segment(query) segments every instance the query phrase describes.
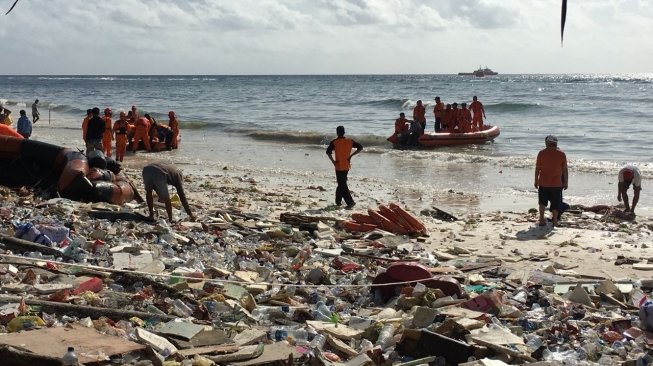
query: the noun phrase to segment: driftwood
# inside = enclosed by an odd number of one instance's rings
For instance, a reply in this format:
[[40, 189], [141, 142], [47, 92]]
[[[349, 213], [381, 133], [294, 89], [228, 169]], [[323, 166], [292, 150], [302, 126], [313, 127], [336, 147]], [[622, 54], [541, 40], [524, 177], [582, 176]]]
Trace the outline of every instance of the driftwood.
[[232, 353], [223, 355], [209, 356], [204, 356], [216, 363], [220, 364], [252, 359], [263, 355], [264, 347], [263, 343], [258, 345], [247, 346], [241, 347], [239, 351]]
[[309, 216], [305, 215], [289, 213], [290, 212], [285, 212], [280, 214], [280, 221], [286, 223], [293, 225], [297, 225], [311, 223], [316, 223], [322, 221], [327, 221], [336, 222], [342, 220], [337, 218], [331, 217]]
[[[44, 300], [24, 298], [26, 305], [40, 306], [40, 310], [47, 313], [56, 313], [60, 315], [72, 315], [84, 317], [89, 316], [94, 319], [105, 316], [113, 320], [125, 320], [133, 317], [137, 317], [142, 319], [157, 318], [168, 321], [178, 318], [176, 316], [121, 309], [105, 308], [56, 302]], [[18, 296], [12, 296], [0, 295], [0, 303], [19, 303], [23, 298]]]
[[15, 252], [25, 253], [24, 252], [36, 251], [46, 255], [53, 255], [56, 257], [62, 257], [66, 259], [71, 259], [69, 256], [65, 255], [60, 251], [54, 248], [42, 245], [29, 241], [9, 236], [4, 234], [0, 234], [0, 243], [4, 244], [6, 248]]

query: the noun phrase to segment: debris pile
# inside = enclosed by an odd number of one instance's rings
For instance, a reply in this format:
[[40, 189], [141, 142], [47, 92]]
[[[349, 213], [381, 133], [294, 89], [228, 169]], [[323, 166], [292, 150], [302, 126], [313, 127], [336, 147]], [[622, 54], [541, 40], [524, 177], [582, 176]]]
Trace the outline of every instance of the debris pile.
[[[244, 178], [220, 189], [222, 204], [199, 207], [198, 222], [151, 221], [141, 214], [144, 206], [130, 203], [121, 206], [81, 203], [65, 199], [41, 200], [30, 195], [0, 187], [0, 359], [10, 365], [59, 364], [70, 346], [81, 364], [174, 365], [214, 365], [313, 364], [359, 366], [386, 365], [457, 365], [556, 364], [649, 365], [653, 359], [648, 353], [653, 343], [653, 301], [647, 297], [653, 286], [653, 280], [618, 280], [582, 275], [562, 264], [537, 265], [543, 256], [514, 251], [510, 257], [484, 256], [482, 251], [461, 246], [477, 224], [498, 222], [497, 216], [458, 218], [436, 208], [423, 211], [419, 220], [395, 203], [345, 218], [345, 211], [292, 210], [298, 206], [288, 197], [260, 190], [252, 179]], [[568, 222], [582, 226], [603, 223], [584, 211]], [[209, 197], [215, 188], [191, 176], [187, 184]], [[525, 234], [503, 229], [494, 233], [504, 241], [521, 240]], [[609, 223], [610, 233], [635, 227], [619, 228], [623, 223]], [[577, 248], [572, 239], [558, 248]], [[353, 231], [351, 222], [371, 227]], [[529, 214], [520, 215], [525, 222], [536, 220]], [[442, 242], [429, 242], [438, 234]], [[482, 246], [484, 238], [473, 241]]]

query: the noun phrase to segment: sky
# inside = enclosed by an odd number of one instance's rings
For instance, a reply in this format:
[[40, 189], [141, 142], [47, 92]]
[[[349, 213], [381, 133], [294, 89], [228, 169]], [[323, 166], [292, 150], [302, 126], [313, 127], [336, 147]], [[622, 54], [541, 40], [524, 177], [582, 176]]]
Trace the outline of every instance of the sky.
[[[64, 74], [116, 75], [161, 74], [189, 75], [310, 74], [446, 74], [471, 71], [483, 64], [503, 74], [533, 73], [653, 73], [653, 43], [649, 38], [653, 31], [653, 0], [569, 0], [564, 46], [560, 42], [561, 0], [111, 0], [20, 0], [11, 13], [0, 16], [1, 75]], [[14, 0], [0, 0], [0, 11], [7, 12]]]

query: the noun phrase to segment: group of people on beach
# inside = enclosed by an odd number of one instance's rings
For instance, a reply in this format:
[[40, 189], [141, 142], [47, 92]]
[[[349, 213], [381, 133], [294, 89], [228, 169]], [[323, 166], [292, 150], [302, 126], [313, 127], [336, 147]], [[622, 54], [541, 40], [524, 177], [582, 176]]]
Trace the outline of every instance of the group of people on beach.
[[[448, 105], [442, 102], [439, 96], [436, 96], [433, 110], [434, 118], [434, 129], [436, 133], [440, 132], [455, 133], [464, 133], [482, 131], [484, 128], [485, 111], [482, 103], [478, 100], [477, 96], [473, 96], [473, 100], [470, 104], [468, 109], [466, 102], [460, 104], [461, 108], [459, 110], [457, 101]], [[403, 112], [400, 115], [395, 121], [395, 132], [401, 145], [412, 146], [417, 145], [418, 138], [426, 132], [426, 109], [421, 100], [418, 100], [416, 105], [413, 109], [413, 113], [412, 120], [408, 120]]]
[[[32, 132], [33, 123], [36, 123], [40, 118], [40, 114], [37, 105], [39, 101], [38, 98], [32, 105], [32, 112], [33, 122], [29, 120], [29, 119], [25, 110], [20, 110], [19, 113], [20, 116], [17, 123], [16, 128], [16, 132], [25, 138], [29, 138], [31, 136]], [[4, 106], [0, 104], [0, 124], [3, 124], [7, 126], [11, 126], [13, 124], [13, 120], [11, 116], [11, 111]]]
[[170, 150], [178, 148], [179, 136], [179, 124], [174, 111], [168, 112], [169, 124], [158, 123], [153, 117], [146, 113], [141, 117], [136, 106], [132, 106], [128, 112], [120, 111], [119, 118], [113, 121], [113, 111], [109, 108], [104, 108], [104, 116], [100, 118], [100, 109], [97, 107], [87, 110], [87, 114], [82, 123], [82, 131], [87, 153], [94, 150], [101, 150], [107, 157], [112, 157], [112, 142], [115, 141], [116, 159], [122, 162], [127, 149], [130, 144], [133, 154], [139, 149], [142, 143], [144, 149], [148, 151], [158, 151], [162, 149]]

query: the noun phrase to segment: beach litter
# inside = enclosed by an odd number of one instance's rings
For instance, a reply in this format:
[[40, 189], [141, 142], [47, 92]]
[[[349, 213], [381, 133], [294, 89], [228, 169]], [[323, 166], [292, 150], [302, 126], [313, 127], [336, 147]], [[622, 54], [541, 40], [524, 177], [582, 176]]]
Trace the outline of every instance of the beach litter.
[[[417, 215], [400, 204], [378, 204], [356, 212], [316, 209], [286, 201], [286, 195], [251, 188], [251, 181], [235, 179], [221, 190], [220, 205], [199, 201], [198, 222], [189, 222], [177, 208], [174, 215], [183, 219], [172, 223], [143, 217], [143, 204], [108, 205], [78, 202], [65, 199], [45, 200], [1, 187], [0, 222], [0, 357], [13, 365], [58, 364], [70, 345], [83, 364], [172, 365], [215, 365], [317, 364], [359, 366], [386, 365], [415, 365], [608, 364], [649, 365], [653, 343], [653, 282], [645, 276], [615, 279], [596, 270], [589, 272], [570, 255], [591, 256], [606, 266], [624, 266], [629, 271], [646, 270], [647, 257], [636, 250], [629, 253], [637, 262], [614, 265], [619, 241], [633, 248], [647, 240], [652, 228], [644, 221], [616, 221], [579, 213], [566, 213], [569, 228], [542, 239], [531, 228], [536, 220], [533, 213], [494, 214], [459, 217], [429, 208]], [[201, 180], [191, 176], [188, 189], [210, 195], [211, 188], [201, 188]], [[370, 230], [353, 230], [342, 223], [347, 221], [376, 226]], [[585, 242], [575, 226], [583, 229], [593, 244]], [[611, 244], [599, 248], [601, 237]], [[524, 240], [532, 240], [538, 245], [526, 246]]]

